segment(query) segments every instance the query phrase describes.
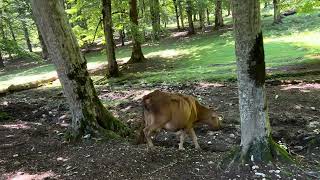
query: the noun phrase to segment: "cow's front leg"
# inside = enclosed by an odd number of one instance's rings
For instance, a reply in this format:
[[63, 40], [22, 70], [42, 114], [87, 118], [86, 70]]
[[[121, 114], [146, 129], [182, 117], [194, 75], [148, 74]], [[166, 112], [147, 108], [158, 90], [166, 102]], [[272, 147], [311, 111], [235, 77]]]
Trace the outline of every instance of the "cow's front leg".
[[201, 149], [198, 142], [197, 137], [193, 128], [191, 128], [187, 131], [190, 133], [190, 137], [191, 136], [196, 149]]
[[185, 131], [184, 130], [180, 130], [178, 133], [180, 138], [179, 146], [179, 150], [185, 150], [185, 148], [183, 146], [186, 135]]

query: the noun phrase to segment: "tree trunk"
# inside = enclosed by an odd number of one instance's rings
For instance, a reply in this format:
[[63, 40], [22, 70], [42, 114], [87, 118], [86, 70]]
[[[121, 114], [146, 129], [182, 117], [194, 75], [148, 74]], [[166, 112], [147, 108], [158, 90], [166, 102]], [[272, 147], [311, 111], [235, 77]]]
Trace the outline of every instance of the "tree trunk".
[[208, 8], [206, 9], [207, 17], [207, 24], [210, 25], [211, 24], [210, 21], [210, 13]]
[[178, 5], [179, 9], [179, 14], [181, 22], [181, 26], [183, 30], [185, 28], [184, 23], [184, 19], [183, 10], [181, 2], [181, 0], [177, 0]]
[[205, 27], [204, 22], [204, 11], [205, 10], [201, 9], [199, 11], [199, 17], [200, 25], [200, 29], [203, 31]]
[[193, 12], [192, 4], [191, 0], [187, 0], [186, 3], [186, 10], [188, 18], [189, 27], [188, 30], [188, 34], [193, 35], [191, 34], [195, 34], [195, 30], [194, 28], [192, 16]]
[[119, 30], [119, 34], [121, 43], [121, 46], [125, 46], [125, 33], [124, 29], [120, 29], [122, 30]]
[[16, 41], [17, 43], [16, 38], [12, 25], [10, 21], [8, 23], [10, 32], [13, 40], [15, 43]]
[[274, 10], [274, 24], [278, 24], [282, 22], [281, 17], [279, 4], [280, 0], [273, 0]]
[[178, 9], [177, 0], [173, 0], [174, 5], [175, 9], [176, 21], [178, 30], [180, 30], [179, 16]]
[[159, 40], [160, 38], [160, 5], [159, 0], [149, 0], [150, 4], [150, 9], [152, 25], [153, 33], [153, 39], [155, 40]]
[[268, 115], [268, 111], [265, 87], [265, 66], [263, 40], [260, 16], [260, 2], [257, 0], [234, 0], [233, 3], [234, 28], [237, 63], [238, 90], [239, 94], [239, 102], [241, 125], [241, 150], [239, 158], [241, 162], [251, 161], [249, 160], [252, 159], [256, 162], [263, 162], [272, 160], [274, 151], [274, 143], [272, 140], [270, 133], [271, 129]]
[[215, 28], [218, 29], [223, 26], [223, 22], [222, 11], [222, 0], [216, 0], [215, 13]]
[[231, 0], [228, 0], [227, 3], [227, 12], [228, 12], [227, 16], [230, 16], [231, 14]]
[[85, 59], [82, 55], [75, 36], [68, 21], [61, 1], [51, 0], [32, 0], [32, 7], [36, 22], [40, 28], [41, 33], [47, 47], [48, 47], [50, 59], [54, 62], [57, 70], [58, 76], [63, 88], [64, 94], [70, 107], [72, 118], [71, 130], [73, 137], [78, 138], [85, 134], [89, 133], [95, 135], [117, 136], [117, 134], [123, 135], [127, 132], [127, 128], [108, 111], [105, 108], [99, 99], [96, 92], [91, 79], [87, 70], [87, 63]]
[[5, 67], [4, 62], [2, 55], [1, 49], [0, 51], [0, 68], [4, 68]]
[[[5, 45], [9, 42], [6, 36], [5, 30], [4, 27], [3, 20], [1, 20], [0, 23], [0, 29], [3, 42], [1, 42], [5, 44]], [[12, 58], [11, 49], [7, 49], [6, 52], [8, 53], [9, 57], [9, 59], [14, 59]], [[3, 15], [2, 17], [2, 12], [0, 12], [0, 19], [4, 19]]]
[[102, 0], [103, 10], [103, 18], [104, 32], [106, 43], [106, 50], [107, 54], [108, 68], [107, 77], [118, 77], [119, 75], [118, 65], [116, 61], [115, 52], [115, 45], [113, 37], [112, 20], [111, 4], [111, 0]]
[[129, 63], [134, 63], [141, 62], [145, 60], [145, 58], [142, 52], [140, 38], [139, 40], [140, 34], [138, 22], [138, 17], [137, 4], [137, 0], [129, 0], [130, 10], [130, 20], [132, 24], [131, 28], [132, 40], [133, 47], [132, 48], [132, 53]]
[[32, 47], [29, 35], [28, 29], [26, 24], [24, 20], [21, 20], [22, 26], [24, 33], [25, 40], [29, 51], [32, 52]]
[[[41, 33], [38, 24], [37, 26], [37, 22], [36, 25], [38, 33], [38, 37], [41, 45], [42, 51], [42, 58], [44, 59], [48, 59], [49, 55], [48, 50], [46, 46]], [[34, 17], [33, 19], [35, 19]]]

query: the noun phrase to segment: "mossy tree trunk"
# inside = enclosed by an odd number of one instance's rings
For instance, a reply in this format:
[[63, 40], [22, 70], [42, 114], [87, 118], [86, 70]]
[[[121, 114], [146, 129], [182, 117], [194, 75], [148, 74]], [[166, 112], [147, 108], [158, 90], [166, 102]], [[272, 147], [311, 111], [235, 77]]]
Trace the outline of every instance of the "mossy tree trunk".
[[178, 7], [177, 0], [173, 0], [173, 2], [175, 10], [176, 21], [178, 30], [180, 30], [180, 25], [179, 18]]
[[113, 37], [113, 32], [112, 25], [113, 27], [112, 21], [111, 2], [111, 0], [102, 0], [102, 5], [103, 11], [102, 9], [103, 16], [103, 20], [104, 32], [106, 43], [106, 51], [107, 55], [108, 67], [107, 77], [118, 77], [119, 75], [119, 71], [118, 66], [115, 55], [115, 45]]
[[195, 34], [195, 30], [192, 17], [193, 11], [193, 7], [192, 2], [191, 0], [187, 0], [186, 3], [186, 9], [188, 20], [189, 27], [188, 28], [188, 34], [193, 35], [191, 34]]
[[183, 11], [182, 4], [181, 0], [177, 0], [178, 5], [179, 9], [179, 14], [181, 22], [181, 28], [184, 29], [185, 28], [184, 23], [184, 16]]
[[215, 28], [218, 29], [223, 26], [222, 8], [222, 0], [215, 0]]
[[48, 48], [50, 58], [55, 65], [59, 79], [63, 88], [63, 91], [69, 105], [72, 116], [72, 120], [71, 129], [72, 135], [76, 138], [88, 133], [95, 135], [116, 135], [116, 133], [123, 135], [127, 132], [127, 127], [118, 120], [108, 111], [105, 108], [99, 99], [96, 92], [91, 79], [87, 70], [87, 62], [80, 52], [80, 48], [69, 24], [61, 1], [51, 0], [32, 0], [31, 2], [34, 15], [45, 43]]
[[274, 23], [277, 24], [281, 23], [282, 22], [281, 18], [280, 9], [280, 0], [273, 0], [274, 12]]
[[160, 4], [159, 0], [149, 0], [150, 10], [152, 26], [152, 30], [153, 39], [158, 41], [160, 38], [161, 27], [160, 24]]
[[141, 45], [141, 41], [140, 43], [141, 38], [141, 34], [139, 30], [138, 20], [137, 1], [138, 0], [129, 0], [130, 12], [131, 29], [132, 39], [132, 52], [131, 57], [129, 61], [129, 63], [134, 63], [141, 62], [145, 60], [145, 58], [142, 52]]
[[275, 151], [279, 153], [279, 149], [275, 147], [275, 144], [272, 140], [270, 133], [271, 129], [269, 121], [265, 85], [265, 60], [260, 15], [260, 4], [259, 0], [233, 0], [233, 15], [237, 66], [238, 87], [239, 95], [239, 103], [241, 123], [241, 146], [240, 158], [241, 162], [246, 162], [253, 158], [255, 162], [263, 162], [272, 160]]

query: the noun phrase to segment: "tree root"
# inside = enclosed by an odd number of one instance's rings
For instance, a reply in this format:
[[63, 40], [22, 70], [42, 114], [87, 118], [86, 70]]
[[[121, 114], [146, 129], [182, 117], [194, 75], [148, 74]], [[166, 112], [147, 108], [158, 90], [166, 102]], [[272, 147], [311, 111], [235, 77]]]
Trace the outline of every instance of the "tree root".
[[277, 160], [281, 162], [288, 163], [294, 163], [296, 162], [294, 158], [284, 149], [278, 144], [270, 137], [269, 137], [266, 142], [258, 142], [254, 144], [251, 145], [247, 152], [243, 153], [241, 149], [241, 147], [237, 147], [230, 151], [230, 153], [218, 164], [218, 168], [223, 169], [229, 169], [237, 167], [240, 168], [240, 167], [245, 165], [246, 164], [264, 164], [272, 163]]

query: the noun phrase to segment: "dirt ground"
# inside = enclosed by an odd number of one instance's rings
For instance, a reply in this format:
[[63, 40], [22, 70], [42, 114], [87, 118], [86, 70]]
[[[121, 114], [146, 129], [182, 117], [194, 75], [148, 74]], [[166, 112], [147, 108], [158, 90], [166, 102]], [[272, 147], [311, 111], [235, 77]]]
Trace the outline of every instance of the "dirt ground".
[[224, 121], [228, 127], [218, 131], [210, 131], [206, 126], [198, 126], [196, 130], [202, 151], [195, 150], [190, 139], [186, 140], [186, 151], [178, 151], [178, 140], [175, 134], [163, 131], [155, 137], [156, 150], [146, 151], [146, 144], [138, 145], [133, 144], [131, 139], [106, 141], [85, 136], [82, 142], [72, 143], [64, 141], [64, 135], [70, 122], [68, 107], [60, 89], [48, 88], [44, 87], [12, 94], [2, 97], [0, 101], [0, 112], [5, 112], [8, 117], [2, 114], [0, 125], [0, 179], [264, 179], [320, 179], [320, 140], [319, 136], [320, 128], [320, 84], [315, 83], [287, 84], [273, 86], [267, 85], [271, 126], [274, 139], [287, 148], [290, 153], [296, 157], [298, 166], [277, 162], [263, 166], [250, 163], [238, 169], [220, 169], [218, 165], [230, 151], [240, 143], [240, 133], [237, 88], [236, 83], [223, 84], [202, 82], [179, 85], [142, 85], [98, 86], [99, 95], [103, 102], [111, 106], [107, 107], [118, 117], [129, 124], [132, 128], [137, 129], [142, 113], [140, 101], [142, 96], [155, 89], [188, 94], [196, 96], [201, 102], [213, 108], [224, 117]]

